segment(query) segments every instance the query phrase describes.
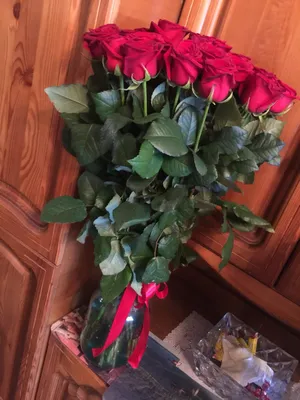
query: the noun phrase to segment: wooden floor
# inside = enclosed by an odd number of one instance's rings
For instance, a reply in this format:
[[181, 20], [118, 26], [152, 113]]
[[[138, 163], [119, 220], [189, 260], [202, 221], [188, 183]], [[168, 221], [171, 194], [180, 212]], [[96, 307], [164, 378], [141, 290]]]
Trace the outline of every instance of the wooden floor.
[[[195, 267], [187, 267], [176, 272], [172, 277], [169, 283], [169, 294], [166, 299], [162, 300], [155, 298], [151, 300], [151, 331], [162, 339], [169, 333], [185, 318], [194, 310], [214, 324], [217, 323], [226, 312], [231, 312], [239, 318], [299, 360], [300, 360], [300, 336], [275, 319], [265, 313], [257, 307], [244, 299], [223, 281], [216, 276], [204, 273]], [[293, 379], [296, 381], [300, 380], [300, 368], [298, 368]]]

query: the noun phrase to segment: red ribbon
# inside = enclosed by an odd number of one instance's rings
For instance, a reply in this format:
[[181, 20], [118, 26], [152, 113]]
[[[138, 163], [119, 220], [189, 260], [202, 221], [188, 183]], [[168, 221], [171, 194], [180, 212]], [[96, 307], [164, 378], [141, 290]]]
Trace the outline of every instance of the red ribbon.
[[127, 318], [135, 302], [136, 298], [140, 306], [146, 305], [142, 330], [135, 348], [128, 360], [128, 362], [133, 368], [137, 368], [146, 349], [150, 328], [150, 323], [149, 300], [156, 295], [158, 298], [163, 299], [168, 295], [168, 288], [165, 283], [158, 285], [154, 283], [143, 284], [141, 296], [138, 296], [134, 289], [129, 285], [125, 290], [109, 333], [102, 348], [93, 348], [92, 351], [93, 357], [97, 357], [103, 352], [118, 338], [122, 331]]

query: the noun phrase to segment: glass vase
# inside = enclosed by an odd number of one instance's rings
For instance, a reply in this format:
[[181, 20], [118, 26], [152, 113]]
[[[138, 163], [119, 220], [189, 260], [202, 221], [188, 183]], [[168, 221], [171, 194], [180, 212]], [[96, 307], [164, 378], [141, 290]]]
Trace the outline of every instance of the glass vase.
[[141, 307], [136, 304], [132, 307], [126, 319], [122, 332], [115, 342], [110, 345], [106, 350], [97, 357], [93, 357], [92, 348], [100, 348], [104, 345], [111, 327], [121, 299], [121, 295], [110, 303], [104, 303], [100, 290], [97, 290], [93, 295], [90, 301], [85, 326], [81, 334], [80, 341], [81, 348], [87, 360], [93, 365], [102, 370], [108, 370], [126, 365], [127, 361], [134, 349], [141, 332], [143, 324], [145, 307]]

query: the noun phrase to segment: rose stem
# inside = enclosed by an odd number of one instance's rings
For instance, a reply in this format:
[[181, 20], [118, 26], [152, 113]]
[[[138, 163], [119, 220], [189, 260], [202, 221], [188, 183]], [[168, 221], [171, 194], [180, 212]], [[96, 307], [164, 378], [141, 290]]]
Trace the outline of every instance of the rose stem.
[[125, 99], [124, 84], [124, 78], [122, 74], [119, 77], [120, 86], [121, 98], [121, 104], [124, 105], [125, 103]]
[[144, 108], [144, 116], [147, 116], [148, 112], [147, 111], [147, 82], [145, 79], [143, 82], [143, 92]]
[[207, 100], [206, 106], [204, 112], [201, 122], [201, 123], [198, 130], [196, 140], [194, 150], [196, 154], [199, 148], [200, 139], [203, 132], [205, 126], [205, 122], [208, 114], [209, 108], [211, 104], [211, 101], [209, 100]]
[[173, 114], [175, 114], [175, 111], [179, 100], [181, 89], [181, 87], [177, 87], [176, 89], [176, 93], [173, 107]]

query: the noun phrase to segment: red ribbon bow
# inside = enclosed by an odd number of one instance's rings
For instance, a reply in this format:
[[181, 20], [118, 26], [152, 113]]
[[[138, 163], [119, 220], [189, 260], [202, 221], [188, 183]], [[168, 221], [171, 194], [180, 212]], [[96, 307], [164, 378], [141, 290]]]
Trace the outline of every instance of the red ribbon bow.
[[141, 296], [138, 296], [134, 289], [129, 285], [125, 290], [109, 333], [102, 348], [93, 348], [92, 351], [93, 357], [97, 357], [104, 351], [118, 338], [122, 331], [127, 318], [134, 303], [137, 297], [139, 305], [146, 305], [142, 330], [136, 346], [128, 360], [128, 362], [132, 368], [137, 368], [146, 349], [150, 328], [150, 323], [149, 300], [156, 295], [158, 298], [163, 299], [168, 295], [168, 288], [165, 283], [161, 284], [149, 283], [151, 284], [143, 284]]

